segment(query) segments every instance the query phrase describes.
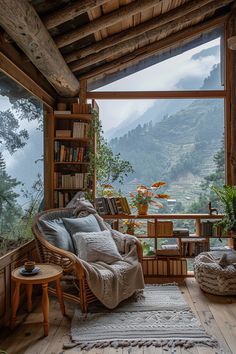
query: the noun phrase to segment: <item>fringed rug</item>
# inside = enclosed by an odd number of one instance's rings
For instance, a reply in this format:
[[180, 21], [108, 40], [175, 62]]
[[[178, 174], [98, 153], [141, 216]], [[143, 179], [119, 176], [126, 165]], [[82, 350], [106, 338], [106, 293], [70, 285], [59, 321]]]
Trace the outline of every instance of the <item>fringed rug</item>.
[[122, 302], [115, 310], [109, 310], [99, 305], [86, 315], [76, 310], [72, 323], [71, 334], [72, 343], [63, 345], [65, 349], [77, 346], [82, 349], [88, 350], [94, 347], [98, 348], [111, 347], [145, 346], [168, 347], [183, 346], [187, 348], [195, 344], [206, 345], [213, 347], [217, 347], [217, 342], [207, 334], [185, 301], [179, 289], [176, 285], [151, 285], [145, 287], [144, 293], [135, 300], [130, 300]]

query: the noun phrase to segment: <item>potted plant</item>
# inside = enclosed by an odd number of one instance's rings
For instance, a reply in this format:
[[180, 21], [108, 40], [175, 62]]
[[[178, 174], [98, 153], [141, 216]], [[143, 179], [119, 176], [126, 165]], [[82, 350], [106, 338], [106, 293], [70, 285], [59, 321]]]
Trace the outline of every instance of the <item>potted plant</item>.
[[136, 193], [130, 193], [131, 201], [131, 206], [136, 207], [139, 215], [146, 215], [147, 213], [149, 204], [151, 204], [159, 208], [163, 208], [163, 204], [156, 200], [156, 199], [160, 198], [161, 199], [166, 199], [170, 198], [168, 194], [159, 194], [155, 191], [161, 187], [166, 185], [166, 183], [162, 181], [161, 181], [153, 183], [153, 184], [149, 187], [142, 185], [138, 185], [136, 189]]
[[222, 203], [224, 208], [224, 215], [223, 219], [218, 222], [218, 226], [219, 224], [225, 232], [231, 232], [235, 234], [236, 234], [236, 186], [224, 185], [223, 187], [213, 186], [212, 189], [217, 195]]
[[126, 221], [125, 219], [123, 223], [126, 227], [126, 233], [131, 235], [135, 235], [134, 234], [135, 229], [141, 227], [139, 226], [143, 225], [143, 222], [140, 222], [133, 219], [127, 219]]

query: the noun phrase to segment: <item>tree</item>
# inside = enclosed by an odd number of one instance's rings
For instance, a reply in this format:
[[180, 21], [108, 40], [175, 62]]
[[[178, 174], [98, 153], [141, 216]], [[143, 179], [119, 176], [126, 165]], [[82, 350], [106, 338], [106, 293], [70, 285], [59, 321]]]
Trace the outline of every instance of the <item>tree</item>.
[[21, 214], [21, 209], [17, 203], [17, 198], [19, 195], [15, 192], [15, 188], [22, 184], [15, 179], [9, 176], [6, 171], [6, 166], [1, 153], [0, 154], [0, 231], [2, 235], [12, 230], [14, 224], [16, 220]]
[[114, 154], [111, 148], [106, 140], [103, 135], [102, 126], [100, 121], [96, 112], [93, 112], [94, 119], [92, 128], [90, 132], [90, 137], [96, 136], [96, 154], [94, 154], [94, 147], [91, 143], [90, 152], [91, 169], [90, 173], [93, 174], [93, 170], [96, 169], [96, 177], [98, 185], [114, 183], [114, 182], [123, 183], [125, 178], [128, 174], [133, 172], [133, 168], [129, 161], [121, 159], [120, 154]]

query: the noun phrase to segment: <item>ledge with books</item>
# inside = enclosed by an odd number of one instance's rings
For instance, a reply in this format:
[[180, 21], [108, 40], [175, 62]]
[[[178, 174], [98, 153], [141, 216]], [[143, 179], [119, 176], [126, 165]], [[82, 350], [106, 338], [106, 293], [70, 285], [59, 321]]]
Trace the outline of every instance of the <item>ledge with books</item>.
[[130, 215], [131, 211], [126, 197], [97, 197], [94, 202], [94, 205], [97, 211], [100, 215]]

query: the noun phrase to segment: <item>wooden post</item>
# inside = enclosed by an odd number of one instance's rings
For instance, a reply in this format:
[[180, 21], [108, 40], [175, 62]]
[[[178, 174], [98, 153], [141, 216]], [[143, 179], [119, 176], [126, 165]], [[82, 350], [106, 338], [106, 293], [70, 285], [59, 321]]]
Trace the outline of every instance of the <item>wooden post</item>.
[[52, 208], [53, 204], [53, 172], [52, 168], [53, 164], [53, 156], [54, 142], [53, 138], [54, 134], [54, 126], [53, 111], [52, 109], [50, 110], [45, 110], [44, 113], [44, 209], [46, 210]]
[[79, 102], [85, 104], [86, 104], [87, 100], [86, 93], [87, 95], [87, 80], [80, 80], [79, 83], [80, 84], [79, 87]]
[[[236, 184], [236, 123], [236, 65], [236, 50], [230, 50], [227, 57], [228, 60], [227, 65], [227, 78], [230, 91], [230, 105], [231, 109], [229, 113], [230, 114], [229, 121], [228, 135], [227, 138], [230, 142], [230, 160], [229, 165], [230, 163], [228, 174], [228, 179], [227, 183], [234, 185]], [[232, 37], [236, 35], [236, 14], [235, 9], [227, 24], [227, 29], [226, 33], [227, 33], [226, 43], [227, 43], [227, 39]]]

